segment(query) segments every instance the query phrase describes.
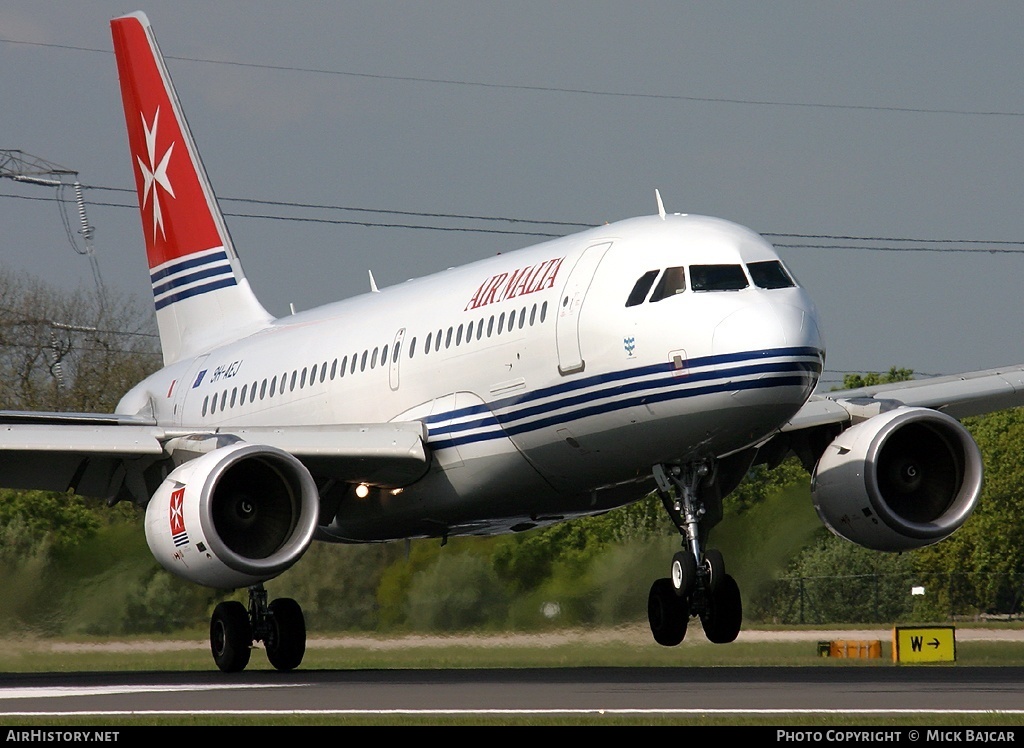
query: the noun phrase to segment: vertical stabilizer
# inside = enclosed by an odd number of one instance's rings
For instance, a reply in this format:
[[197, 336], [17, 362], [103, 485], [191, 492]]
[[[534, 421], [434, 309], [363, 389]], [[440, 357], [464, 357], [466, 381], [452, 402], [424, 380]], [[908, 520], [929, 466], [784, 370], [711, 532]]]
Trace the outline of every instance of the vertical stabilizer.
[[200, 353], [212, 346], [252, 333], [273, 321], [255, 297], [245, 277], [148, 20], [142, 12], [111, 20], [111, 27], [152, 286], [165, 365]]

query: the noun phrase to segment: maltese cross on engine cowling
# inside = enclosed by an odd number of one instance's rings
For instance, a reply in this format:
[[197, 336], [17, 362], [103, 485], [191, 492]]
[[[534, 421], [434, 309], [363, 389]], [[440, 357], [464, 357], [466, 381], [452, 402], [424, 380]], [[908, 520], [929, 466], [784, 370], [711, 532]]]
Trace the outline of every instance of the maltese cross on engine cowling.
[[181, 487], [172, 492], [171, 496], [169, 518], [170, 528], [172, 537], [175, 547], [180, 547], [188, 544], [189, 540], [185, 525], [183, 510], [183, 504], [185, 488]]

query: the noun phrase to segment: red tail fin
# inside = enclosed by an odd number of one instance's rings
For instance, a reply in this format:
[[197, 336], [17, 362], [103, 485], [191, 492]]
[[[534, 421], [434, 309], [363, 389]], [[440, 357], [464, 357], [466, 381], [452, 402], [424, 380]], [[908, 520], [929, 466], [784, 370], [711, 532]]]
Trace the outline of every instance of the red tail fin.
[[172, 362], [265, 326], [271, 319], [249, 288], [146, 15], [135, 13], [111, 21], [114, 50], [118, 68], [130, 148], [165, 363]]

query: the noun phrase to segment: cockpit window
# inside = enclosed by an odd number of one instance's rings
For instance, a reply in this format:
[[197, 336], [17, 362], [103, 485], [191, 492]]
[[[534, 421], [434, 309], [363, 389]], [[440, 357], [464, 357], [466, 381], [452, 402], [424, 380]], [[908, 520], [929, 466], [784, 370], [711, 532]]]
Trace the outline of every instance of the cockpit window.
[[655, 288], [650, 300], [652, 302], [656, 302], [679, 293], [685, 291], [686, 287], [685, 273], [683, 267], [671, 267], [666, 269]]
[[692, 287], [694, 291], [723, 291], [738, 290], [748, 287], [749, 283], [740, 265], [695, 265], [690, 268]]
[[795, 286], [795, 283], [779, 261], [762, 261], [764, 262], [749, 263], [748, 268], [755, 285], [764, 289], [775, 289]]
[[652, 270], [647, 272], [637, 280], [624, 306], [629, 307], [639, 305], [645, 300], [646, 296], [659, 272], [658, 270]]

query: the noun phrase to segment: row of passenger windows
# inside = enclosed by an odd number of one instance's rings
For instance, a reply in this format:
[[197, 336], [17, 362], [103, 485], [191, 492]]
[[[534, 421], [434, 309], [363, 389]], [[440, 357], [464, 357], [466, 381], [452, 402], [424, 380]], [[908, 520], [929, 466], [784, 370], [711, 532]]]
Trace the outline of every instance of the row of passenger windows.
[[[548, 304], [545, 300], [539, 307], [536, 303], [531, 308], [523, 307], [518, 312], [514, 310], [509, 313], [502, 312], [497, 318], [493, 315], [488, 318], [485, 331], [485, 321], [482, 317], [477, 323], [471, 321], [467, 324], [461, 324], [456, 328], [439, 329], [436, 333], [428, 333], [424, 342], [423, 351], [425, 355], [433, 351], [439, 351], [442, 345], [447, 349], [453, 345], [458, 346], [475, 340], [479, 340], [485, 335], [489, 337], [519, 329], [546, 321]], [[414, 336], [410, 344], [409, 358], [413, 358], [416, 352], [417, 340]]]
[[[645, 301], [654, 302], [684, 292], [687, 287], [687, 268], [681, 266], [647, 271], [637, 280], [625, 303], [626, 307], [639, 305]], [[742, 290], [750, 285], [742, 265], [731, 264], [689, 265], [690, 288], [696, 292]], [[746, 267], [755, 286], [765, 289], [772, 289], [796, 286], [794, 281], [778, 260], [748, 263]]]
[[[275, 397], [319, 383], [364, 371], [388, 364], [397, 364], [401, 355], [402, 341], [398, 340], [392, 345], [388, 344], [328, 362], [327, 361], [267, 379], [252, 382], [203, 397], [202, 416], [223, 412], [244, 404]], [[443, 345], [445, 349], [469, 344], [473, 341], [546, 322], [548, 302], [545, 302], [498, 315], [427, 333], [421, 349], [422, 355], [439, 352]], [[410, 359], [417, 355], [417, 337], [411, 337], [407, 354]]]

